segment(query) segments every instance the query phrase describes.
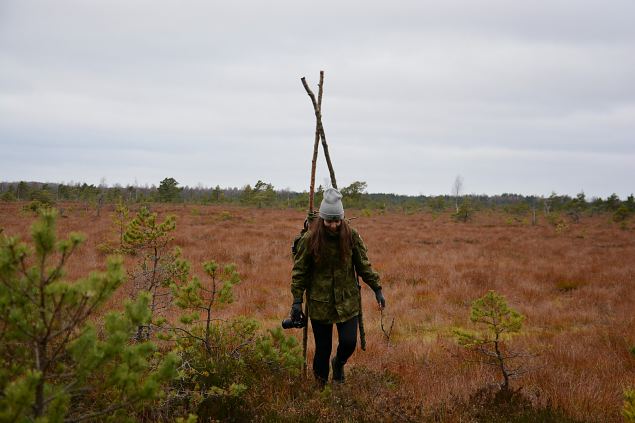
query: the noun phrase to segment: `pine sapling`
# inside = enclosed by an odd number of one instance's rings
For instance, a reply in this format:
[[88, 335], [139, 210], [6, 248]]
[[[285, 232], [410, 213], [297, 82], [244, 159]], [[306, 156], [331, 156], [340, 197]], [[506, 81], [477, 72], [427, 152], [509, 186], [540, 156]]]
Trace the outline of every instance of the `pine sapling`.
[[174, 328], [201, 342], [208, 356], [212, 351], [212, 342], [211, 338], [213, 318], [213, 310], [217, 302], [227, 304], [233, 302], [232, 287], [240, 282], [240, 277], [234, 264], [220, 265], [214, 261], [209, 261], [202, 264], [209, 279], [206, 283], [202, 283], [199, 278], [195, 277], [188, 283], [183, 285], [172, 283], [171, 287], [175, 300], [175, 304], [184, 311], [189, 312], [181, 316], [180, 323], [189, 326], [202, 324], [202, 331], [197, 331], [182, 326]]
[[116, 242], [107, 241], [102, 243], [97, 246], [97, 251], [108, 254], [124, 254], [127, 252], [124, 237], [128, 224], [129, 214], [129, 210], [123, 201], [119, 198], [112, 218], [113, 230], [118, 238]]
[[216, 401], [221, 397], [226, 399], [239, 397], [247, 388], [243, 385], [232, 381], [241, 377], [241, 368], [244, 364], [239, 360], [237, 355], [241, 349], [252, 344], [256, 336], [257, 323], [248, 319], [224, 320], [213, 317], [218, 305], [233, 302], [232, 287], [240, 282], [240, 277], [234, 264], [220, 265], [214, 261], [209, 261], [202, 264], [208, 278], [202, 280], [195, 276], [185, 284], [173, 281], [170, 285], [175, 304], [183, 313], [175, 323], [165, 318], [156, 319], [156, 324], [166, 330], [160, 335], [162, 339], [174, 341], [181, 357], [182, 365], [179, 372], [179, 379], [169, 392], [170, 402], [178, 404], [187, 404], [185, 410], [189, 413], [191, 405], [196, 408], [208, 401]]
[[522, 365], [515, 365], [516, 359], [531, 357], [531, 355], [512, 350], [508, 345], [509, 337], [520, 332], [524, 318], [521, 314], [509, 307], [504, 297], [493, 291], [489, 292], [473, 302], [471, 308], [470, 320], [484, 329], [478, 333], [459, 328], [454, 330], [454, 334], [459, 344], [475, 355], [477, 361], [497, 368], [502, 376], [503, 381], [500, 385], [502, 391], [510, 391], [510, 379], [517, 377], [527, 371]]
[[260, 393], [268, 378], [283, 378], [285, 385], [296, 378], [303, 360], [300, 347], [294, 336], [286, 336], [280, 328], [259, 335], [257, 321], [242, 317], [223, 319], [217, 317], [219, 308], [234, 301], [233, 287], [242, 281], [234, 264], [220, 264], [214, 261], [208, 261], [202, 264], [207, 277], [202, 278], [194, 277], [186, 283], [174, 282], [170, 285], [175, 304], [183, 313], [175, 323], [163, 317], [155, 322], [164, 329], [160, 334], [161, 338], [175, 343], [180, 359], [179, 377], [167, 391], [167, 400], [163, 406], [164, 410], [177, 410], [181, 415], [195, 411], [202, 421], [214, 420], [218, 418], [219, 407], [232, 407], [240, 402], [240, 397], [253, 387]]
[[[152, 320], [158, 317], [170, 306], [172, 300], [169, 285], [176, 281], [184, 282], [189, 277], [189, 263], [181, 258], [181, 251], [177, 248], [170, 250], [173, 239], [171, 234], [176, 228], [176, 218], [172, 215], [168, 216], [162, 223], [157, 222], [157, 213], [151, 213], [147, 208], [143, 207], [129, 224], [123, 237], [126, 251], [139, 257], [139, 264], [137, 269], [129, 275], [134, 283], [133, 297], [143, 292], [149, 293], [151, 298], [150, 307]], [[140, 326], [137, 331], [136, 340], [142, 340], [149, 339], [152, 331], [152, 324]]]
[[118, 235], [119, 245], [119, 252], [124, 253], [124, 237], [128, 223], [129, 215], [129, 210], [125, 203], [120, 199], [116, 205], [115, 212], [112, 219]]

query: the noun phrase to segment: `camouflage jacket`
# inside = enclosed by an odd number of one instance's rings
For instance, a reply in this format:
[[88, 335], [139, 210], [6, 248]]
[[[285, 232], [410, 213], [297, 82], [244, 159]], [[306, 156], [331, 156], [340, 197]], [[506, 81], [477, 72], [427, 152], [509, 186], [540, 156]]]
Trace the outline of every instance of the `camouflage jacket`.
[[309, 318], [324, 323], [339, 323], [350, 319], [360, 313], [360, 291], [356, 277], [355, 272], [374, 290], [381, 288], [380, 277], [372, 268], [367, 255], [367, 250], [360, 236], [356, 230], [352, 229], [353, 246], [351, 257], [342, 262], [339, 251], [339, 242], [337, 237], [328, 237], [322, 256], [317, 264], [307, 247], [307, 240], [310, 232], [306, 232], [298, 242], [292, 273], [291, 291], [295, 300], [301, 298], [306, 289], [309, 303]]

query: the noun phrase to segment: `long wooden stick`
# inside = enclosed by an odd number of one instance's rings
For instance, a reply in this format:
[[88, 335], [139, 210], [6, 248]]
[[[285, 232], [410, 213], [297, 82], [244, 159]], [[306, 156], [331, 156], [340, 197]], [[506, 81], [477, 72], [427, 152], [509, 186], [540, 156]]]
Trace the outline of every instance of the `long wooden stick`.
[[[329, 152], [324, 129], [322, 124], [321, 105], [321, 94], [320, 96], [319, 105], [314, 94], [308, 85], [304, 76], [301, 80], [307, 93], [311, 99], [316, 117], [316, 132], [319, 132], [326, 160], [329, 170], [332, 187], [337, 189], [337, 185], [334, 171]], [[320, 76], [321, 83], [323, 79], [323, 71], [321, 71]], [[322, 88], [322, 84], [320, 84], [320, 91]]]
[[[311, 173], [310, 183], [309, 200], [309, 213], [312, 213], [314, 209], [315, 175], [316, 173], [316, 165], [318, 154], [320, 135], [319, 123], [316, 122], [315, 138], [314, 142], [313, 151]], [[323, 93], [323, 87], [324, 71], [320, 71], [320, 77], [318, 97], [317, 107], [321, 112], [321, 104]], [[305, 77], [302, 78], [303, 85], [307, 88]]]

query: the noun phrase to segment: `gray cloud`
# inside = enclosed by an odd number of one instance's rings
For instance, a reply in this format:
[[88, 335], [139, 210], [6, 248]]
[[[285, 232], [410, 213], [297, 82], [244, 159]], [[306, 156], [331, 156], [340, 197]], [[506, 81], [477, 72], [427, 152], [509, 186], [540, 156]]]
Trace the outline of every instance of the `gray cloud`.
[[[315, 87], [319, 69], [326, 69], [324, 121], [340, 185], [365, 179], [371, 192], [448, 193], [455, 175], [461, 173], [470, 192], [574, 193], [583, 189], [590, 195], [629, 194], [633, 189], [635, 154], [632, 136], [635, 131], [635, 28], [631, 22], [635, 9], [633, 1], [543, 1], [524, 3], [501, 1], [400, 1], [389, 3], [376, 1], [320, 2], [112, 1], [106, 2], [9, 0], [0, 4], [0, 137], [2, 178], [8, 180], [32, 179], [54, 181], [85, 180], [97, 183], [103, 176], [111, 183], [155, 183], [169, 175], [184, 184], [241, 185], [265, 178], [279, 188], [306, 189], [314, 124], [311, 106], [298, 78], [305, 75]], [[323, 162], [319, 171], [327, 176]]]

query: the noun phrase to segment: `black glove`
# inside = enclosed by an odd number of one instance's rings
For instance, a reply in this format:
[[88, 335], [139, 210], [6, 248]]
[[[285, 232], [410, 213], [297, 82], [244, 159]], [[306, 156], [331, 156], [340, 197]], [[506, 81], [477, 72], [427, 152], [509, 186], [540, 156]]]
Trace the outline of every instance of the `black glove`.
[[374, 291], [375, 293], [376, 300], [381, 309], [385, 308], [385, 299], [382, 293], [382, 289], [380, 288], [379, 288]]
[[291, 309], [291, 317], [293, 321], [301, 320], [302, 316], [302, 300], [300, 299], [295, 299]]

